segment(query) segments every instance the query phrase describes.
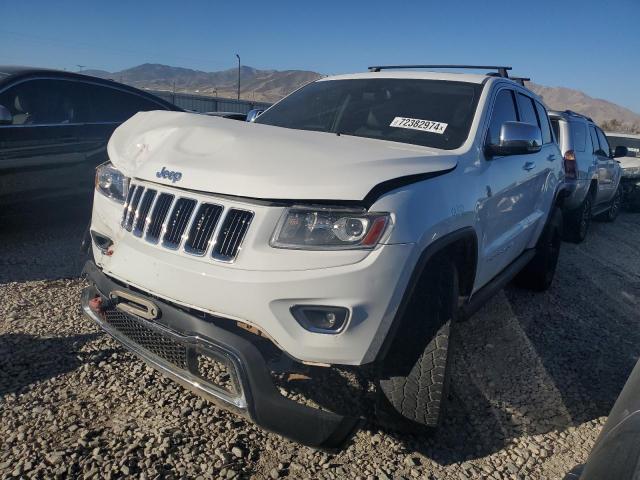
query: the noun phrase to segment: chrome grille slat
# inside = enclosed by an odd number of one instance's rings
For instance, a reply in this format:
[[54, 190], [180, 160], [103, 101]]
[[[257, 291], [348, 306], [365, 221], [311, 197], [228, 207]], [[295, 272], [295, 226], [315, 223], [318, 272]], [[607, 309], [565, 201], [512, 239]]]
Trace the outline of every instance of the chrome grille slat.
[[130, 205], [129, 205], [124, 224], [124, 228], [128, 231], [131, 231], [137, 210], [140, 199], [144, 190], [144, 187], [137, 185], [133, 194]]
[[151, 217], [145, 238], [148, 241], [152, 243], [158, 243], [160, 237], [162, 233], [163, 226], [174, 198], [174, 195], [166, 193], [161, 193], [158, 198], [151, 215]]
[[218, 241], [214, 247], [212, 253], [212, 257], [216, 260], [226, 262], [230, 262], [234, 260], [237, 255], [253, 217], [253, 212], [233, 208], [229, 210], [218, 235], [218, 240], [222, 237], [222, 242]]
[[138, 210], [136, 213], [136, 218], [133, 227], [133, 234], [138, 237], [142, 236], [146, 225], [149, 212], [154, 202], [157, 193], [156, 190], [151, 189], [147, 189], [144, 194], [138, 208]]
[[236, 208], [225, 209], [223, 205], [185, 196], [178, 196], [153, 186], [147, 187], [141, 184], [135, 184], [130, 187], [122, 214], [122, 227], [136, 237], [143, 238], [150, 243], [157, 244], [163, 248], [180, 251], [184, 254], [203, 257], [207, 255], [215, 261], [229, 263], [234, 261], [240, 250], [254, 215], [252, 211]]
[[185, 198], [179, 198], [176, 202], [173, 210], [167, 221], [167, 226], [166, 231], [163, 237], [162, 246], [166, 248], [175, 249], [179, 248], [184, 231], [196, 205], [196, 200]]
[[129, 188], [124, 206], [123, 213], [121, 221], [121, 225], [124, 227], [128, 214], [129, 210], [129, 206], [135, 190], [135, 186], [130, 184]]
[[206, 203], [202, 203], [194, 216], [194, 220], [189, 231], [187, 239], [185, 243], [185, 252], [193, 255], [197, 255], [201, 256], [205, 254], [208, 249], [209, 244], [223, 210], [223, 206]]

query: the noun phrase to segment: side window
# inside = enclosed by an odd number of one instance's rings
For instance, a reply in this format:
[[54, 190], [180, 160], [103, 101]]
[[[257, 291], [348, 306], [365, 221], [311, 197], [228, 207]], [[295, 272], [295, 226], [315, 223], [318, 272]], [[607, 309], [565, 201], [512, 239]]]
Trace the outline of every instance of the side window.
[[513, 93], [512, 90], [504, 89], [497, 94], [494, 104], [489, 129], [487, 135], [487, 143], [496, 145], [499, 144], [501, 128], [504, 123], [508, 121], [517, 121], [517, 116]]
[[537, 117], [532, 100], [528, 97], [520, 93], [517, 93], [517, 100], [520, 117], [520, 122], [528, 123], [532, 125], [539, 126]]
[[590, 136], [593, 148], [593, 153], [594, 153], [598, 152], [600, 148], [597, 135], [594, 127], [590, 125], [589, 128]]
[[601, 154], [607, 156], [608, 158], [611, 154], [611, 152], [610, 147], [607, 139], [605, 135], [602, 131], [602, 130], [598, 128], [596, 129], [600, 145]]
[[91, 91], [92, 119], [93, 122], [113, 122], [115, 123], [124, 122], [136, 113], [141, 111], [164, 110], [165, 108], [159, 104], [140, 96], [108, 87], [91, 84], [87, 84], [86, 88]]
[[585, 123], [581, 122], [569, 122], [572, 138], [572, 142], [575, 150], [580, 152], [584, 152], [586, 148], [586, 139], [587, 135]]
[[553, 137], [550, 123], [547, 111], [546, 110], [543, 105], [536, 101], [535, 104], [536, 109], [539, 123], [541, 130], [544, 144], [553, 143]]
[[86, 122], [88, 115], [88, 101], [82, 89], [76, 88], [79, 83], [70, 81], [47, 79], [36, 79], [23, 82], [9, 88], [0, 95], [0, 104], [8, 108], [13, 117], [13, 125], [59, 125]]

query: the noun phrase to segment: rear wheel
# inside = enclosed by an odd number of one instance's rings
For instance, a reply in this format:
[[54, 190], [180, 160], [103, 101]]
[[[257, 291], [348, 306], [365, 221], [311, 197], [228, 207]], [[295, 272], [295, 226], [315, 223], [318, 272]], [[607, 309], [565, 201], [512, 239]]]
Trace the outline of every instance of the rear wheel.
[[376, 412], [378, 422], [385, 427], [402, 431], [416, 431], [427, 428], [437, 428], [443, 416], [443, 405], [448, 393], [451, 347], [450, 337], [457, 309], [458, 293], [458, 280], [457, 269], [450, 261], [443, 259], [429, 263], [408, 307], [394, 342], [379, 371]]
[[555, 207], [537, 243], [535, 256], [515, 278], [515, 283], [522, 287], [537, 291], [543, 291], [549, 288], [553, 280], [557, 265], [560, 249], [562, 233], [562, 214], [560, 209]]
[[593, 201], [591, 192], [590, 190], [585, 198], [579, 207], [568, 213], [564, 222], [564, 238], [569, 241], [576, 243], [581, 243], [585, 239], [591, 223], [592, 215], [592, 203]]

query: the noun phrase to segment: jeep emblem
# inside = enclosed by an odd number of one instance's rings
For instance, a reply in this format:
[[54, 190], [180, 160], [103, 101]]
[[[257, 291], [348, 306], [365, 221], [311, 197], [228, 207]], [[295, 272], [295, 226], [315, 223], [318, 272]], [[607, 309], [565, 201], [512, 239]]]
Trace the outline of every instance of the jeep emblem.
[[161, 171], [156, 172], [156, 177], [161, 178], [168, 179], [172, 181], [172, 183], [176, 183], [178, 181], [182, 178], [182, 173], [177, 171], [170, 171], [165, 168], [167, 167], [162, 167]]

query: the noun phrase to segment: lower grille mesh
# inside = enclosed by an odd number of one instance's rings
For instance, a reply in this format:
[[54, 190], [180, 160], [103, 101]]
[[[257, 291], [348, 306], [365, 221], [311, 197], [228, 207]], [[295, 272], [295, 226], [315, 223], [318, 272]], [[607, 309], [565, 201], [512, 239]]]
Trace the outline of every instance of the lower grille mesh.
[[136, 320], [131, 318], [126, 314], [116, 309], [108, 309], [104, 311], [104, 318], [109, 324], [131, 340], [147, 350], [168, 362], [182, 369], [187, 369], [187, 349], [182, 345], [142, 325]]

